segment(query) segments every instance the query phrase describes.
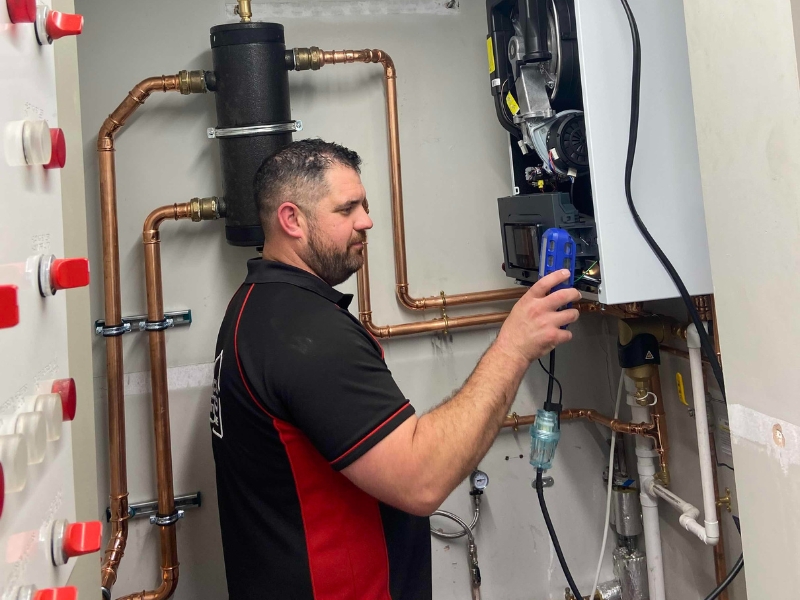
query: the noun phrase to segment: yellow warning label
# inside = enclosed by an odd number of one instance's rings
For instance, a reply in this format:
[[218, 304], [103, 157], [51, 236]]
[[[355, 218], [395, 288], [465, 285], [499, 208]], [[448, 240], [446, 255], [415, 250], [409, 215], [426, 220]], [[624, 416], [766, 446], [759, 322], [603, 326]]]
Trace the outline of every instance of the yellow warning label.
[[487, 39], [487, 46], [488, 58], [489, 70], [490, 74], [495, 72], [496, 66], [494, 56], [493, 43], [492, 38], [490, 35]]
[[508, 92], [506, 99], [506, 103], [512, 114], [512, 115], [516, 115], [520, 111], [520, 107], [511, 93], [512, 92]]
[[686, 406], [689, 406], [686, 399], [685, 390], [683, 379], [681, 373], [676, 373], [676, 382], [679, 400]]

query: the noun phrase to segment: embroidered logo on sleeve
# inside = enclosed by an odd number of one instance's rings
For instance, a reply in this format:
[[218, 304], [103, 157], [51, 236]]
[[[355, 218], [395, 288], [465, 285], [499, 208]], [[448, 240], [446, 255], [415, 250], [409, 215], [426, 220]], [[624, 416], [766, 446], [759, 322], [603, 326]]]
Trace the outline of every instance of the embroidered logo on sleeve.
[[221, 370], [224, 351], [215, 359], [214, 368], [214, 376], [212, 386], [211, 402], [210, 421], [212, 433], [221, 439], [223, 438], [222, 408], [220, 395], [221, 381]]

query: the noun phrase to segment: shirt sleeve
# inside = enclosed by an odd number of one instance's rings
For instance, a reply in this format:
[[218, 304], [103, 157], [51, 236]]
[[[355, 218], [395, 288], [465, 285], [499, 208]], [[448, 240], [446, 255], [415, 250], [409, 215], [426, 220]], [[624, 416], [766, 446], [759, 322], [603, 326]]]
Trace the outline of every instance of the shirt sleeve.
[[415, 410], [399, 389], [383, 359], [380, 347], [367, 331], [342, 311], [332, 318], [329, 312], [324, 323], [313, 319], [293, 329], [294, 338], [283, 346], [276, 392], [295, 426], [299, 428], [336, 471], [344, 469], [366, 453], [414, 414]]

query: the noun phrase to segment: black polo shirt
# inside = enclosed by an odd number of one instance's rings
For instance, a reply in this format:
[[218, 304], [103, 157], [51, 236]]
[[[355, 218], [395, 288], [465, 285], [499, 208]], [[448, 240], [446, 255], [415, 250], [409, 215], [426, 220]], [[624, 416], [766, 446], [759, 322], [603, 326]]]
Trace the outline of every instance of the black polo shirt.
[[380, 345], [347, 310], [353, 296], [342, 294], [311, 273], [277, 262], [255, 259], [248, 262], [248, 276], [229, 306], [217, 340], [211, 423], [221, 527], [229, 595], [232, 600], [424, 600], [432, 598], [429, 521], [381, 503], [358, 488], [340, 473], [415, 413], [399, 389], [385, 363]]

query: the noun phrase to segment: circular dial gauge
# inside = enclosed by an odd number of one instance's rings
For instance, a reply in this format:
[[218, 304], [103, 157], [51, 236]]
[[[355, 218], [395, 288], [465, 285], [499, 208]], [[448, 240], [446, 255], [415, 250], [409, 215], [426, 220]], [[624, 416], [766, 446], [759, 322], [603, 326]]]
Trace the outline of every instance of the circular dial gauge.
[[481, 471], [477, 470], [472, 473], [470, 480], [472, 485], [476, 489], [480, 490], [484, 490], [488, 486], [489, 482], [489, 478], [487, 474]]

